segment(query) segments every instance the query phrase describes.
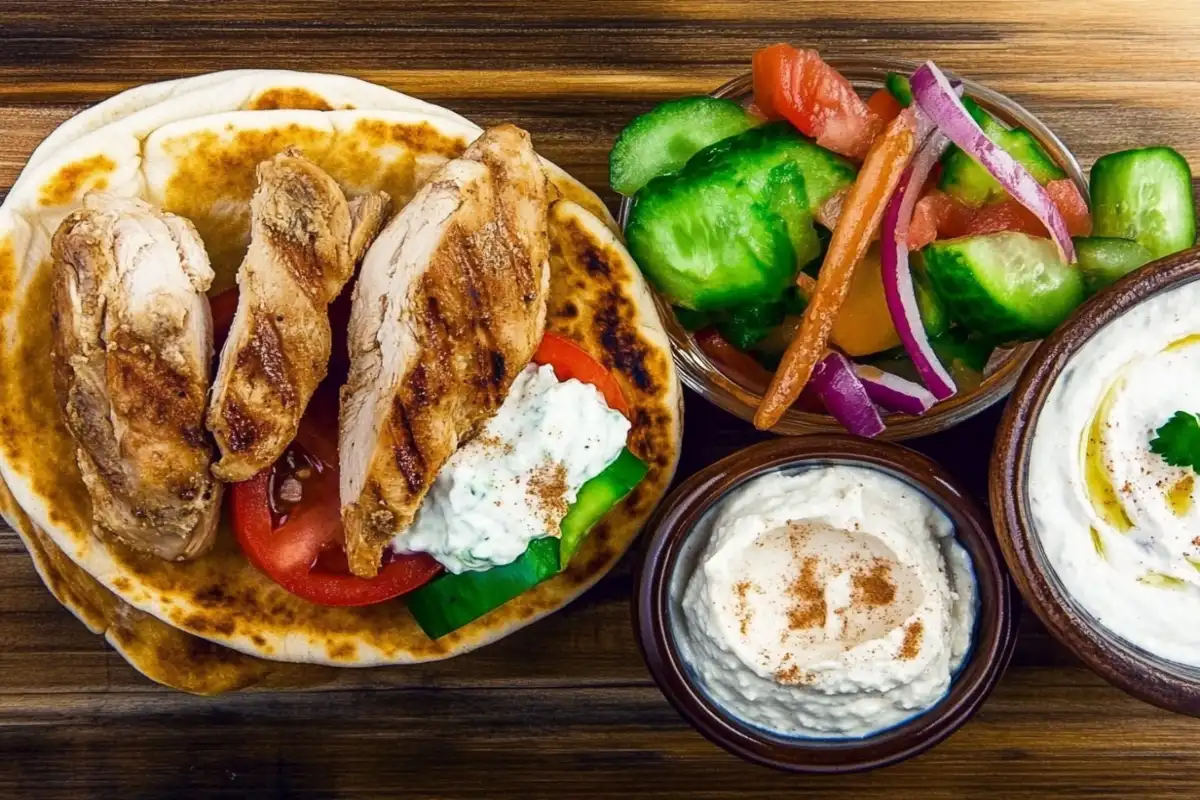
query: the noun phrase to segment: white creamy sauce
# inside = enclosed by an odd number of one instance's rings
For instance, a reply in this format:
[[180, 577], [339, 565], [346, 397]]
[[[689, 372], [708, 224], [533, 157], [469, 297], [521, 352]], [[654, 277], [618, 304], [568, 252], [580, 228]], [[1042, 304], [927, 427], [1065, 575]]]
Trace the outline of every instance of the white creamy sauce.
[[756, 478], [719, 505], [693, 534], [709, 538], [679, 600], [682, 616], [675, 635], [683, 658], [713, 701], [741, 720], [783, 735], [828, 738], [862, 737], [890, 728], [932, 706], [943, 697], [969, 649], [976, 615], [977, 592], [969, 555], [954, 539], [952, 522], [929, 498], [903, 481], [872, 469], [832, 465], [790, 474], [775, 473]]
[[1200, 485], [1200, 480], [1188, 468], [1172, 467], [1150, 449], [1151, 439], [1176, 411], [1200, 413], [1200, 281], [1194, 281], [1140, 303], [1101, 330], [1075, 354], [1052, 387], [1036, 423], [1029, 464], [1029, 507], [1037, 534], [1050, 565], [1068, 593], [1103, 626], [1126, 641], [1169, 660], [1200, 667]]
[[597, 388], [574, 379], [559, 382], [550, 365], [530, 365], [516, 378], [502, 406], [477, 437], [456, 451], [442, 467], [411, 526], [393, 539], [392, 546], [397, 552], [427, 552], [453, 573], [487, 569], [515, 561], [535, 538], [559, 535], [559, 524], [581, 486], [614, 462], [624, 446], [631, 425], [623, 415], [609, 408]]

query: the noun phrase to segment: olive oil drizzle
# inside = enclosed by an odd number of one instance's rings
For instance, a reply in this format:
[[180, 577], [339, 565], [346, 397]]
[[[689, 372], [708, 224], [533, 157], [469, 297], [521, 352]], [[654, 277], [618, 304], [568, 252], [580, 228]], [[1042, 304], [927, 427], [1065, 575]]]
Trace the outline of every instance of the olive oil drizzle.
[[1109, 413], [1119, 391], [1124, 386], [1124, 378], [1118, 378], [1105, 393], [1085, 434], [1084, 449], [1084, 474], [1088, 498], [1099, 518], [1121, 533], [1126, 533], [1133, 528], [1133, 524], [1125, 510], [1112, 483], [1104, 458], [1102, 433]]
[[1195, 482], [1195, 476], [1189, 472], [1167, 489], [1165, 494], [1168, 506], [1177, 517], [1186, 517], [1190, 512], [1193, 506], [1193, 493]]

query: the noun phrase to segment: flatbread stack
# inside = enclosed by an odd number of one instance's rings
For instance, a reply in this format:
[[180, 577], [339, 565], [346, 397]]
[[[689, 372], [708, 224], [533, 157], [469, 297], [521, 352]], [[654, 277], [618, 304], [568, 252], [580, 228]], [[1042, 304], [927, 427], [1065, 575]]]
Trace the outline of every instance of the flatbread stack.
[[212, 550], [191, 561], [165, 561], [95, 532], [91, 504], [48, 371], [51, 360], [51, 243], [56, 229], [91, 190], [145, 201], [192, 222], [202, 239], [215, 274], [209, 296], [231, 287], [250, 240], [250, 206], [258, 165], [290, 147], [331, 175], [349, 197], [384, 190], [398, 212], [448, 160], [457, 158], [482, 130], [452, 112], [385, 88], [343, 76], [277, 71], [238, 70], [138, 87], [99, 104], [64, 123], [37, 148], [0, 209], [0, 477], [0, 512], [22, 537], [42, 578], [56, 598], [153, 680], [190, 692], [213, 693], [250, 686], [295, 686], [320, 682], [332, 673], [323, 667], [401, 664], [447, 658], [495, 641], [568, 603], [604, 575], [625, 551], [674, 476], [681, 433], [681, 396], [664, 330], [639, 271], [626, 252], [612, 217], [595, 194], [543, 158], [549, 189], [550, 284], [545, 329], [571, 339], [613, 373], [629, 404], [629, 449], [650, 467], [646, 478], [592, 530], [568, 569], [474, 622], [434, 641], [423, 633], [400, 600], [359, 607], [318, 606], [288, 593], [249, 564], [222, 517]]

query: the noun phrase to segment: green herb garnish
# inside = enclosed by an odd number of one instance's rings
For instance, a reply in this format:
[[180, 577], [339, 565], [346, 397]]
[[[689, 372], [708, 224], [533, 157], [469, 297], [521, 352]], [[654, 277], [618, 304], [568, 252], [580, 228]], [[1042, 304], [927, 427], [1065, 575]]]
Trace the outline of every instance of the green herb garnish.
[[1178, 467], [1189, 467], [1200, 474], [1200, 416], [1182, 411], [1177, 411], [1164, 425], [1157, 429], [1156, 436], [1150, 443], [1151, 451], [1161, 456], [1168, 464]]

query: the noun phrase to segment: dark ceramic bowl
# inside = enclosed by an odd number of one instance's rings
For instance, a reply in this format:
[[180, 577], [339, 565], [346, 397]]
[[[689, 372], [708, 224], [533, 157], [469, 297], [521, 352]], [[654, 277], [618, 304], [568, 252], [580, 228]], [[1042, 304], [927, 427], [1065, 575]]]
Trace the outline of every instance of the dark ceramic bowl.
[[1133, 273], [1082, 305], [1062, 326], [1039, 347], [1019, 381], [1001, 423], [991, 463], [989, 486], [993, 519], [1001, 549], [1022, 595], [1052, 634], [1102, 677], [1135, 697], [1169, 710], [1200, 717], [1200, 669], [1171, 662], [1139, 648], [1110, 632], [1071, 597], [1053, 571], [1032, 524], [1027, 489], [1030, 450], [1039, 415], [1054, 382], [1077, 351], [1102, 328], [1148, 298], [1200, 278], [1200, 248], [1170, 257]]
[[[814, 773], [844, 773], [890, 765], [921, 753], [942, 741], [968, 720], [990, 693], [1010, 660], [1015, 640], [1013, 594], [985, 514], [945, 471], [924, 456], [898, 445], [840, 435], [824, 434], [763, 442], [735, 453], [690, 477], [661, 504], [648, 525], [646, 553], [635, 582], [633, 608], [635, 628], [646, 663], [657, 684], [678, 712], [710, 741], [747, 760], [787, 771]], [[704, 514], [735, 489], [754, 478], [773, 471], [822, 464], [837, 464], [873, 468], [907, 482], [933, 500], [954, 522], [957, 537], [973, 561], [980, 602], [970, 651], [947, 695], [924, 713], [883, 732], [860, 739], [812, 739], [777, 736], [738, 720], [710, 700], [689, 674], [674, 640], [671, 605], [673, 580], [692, 564], [705, 543], [703, 534], [692, 535]]]

